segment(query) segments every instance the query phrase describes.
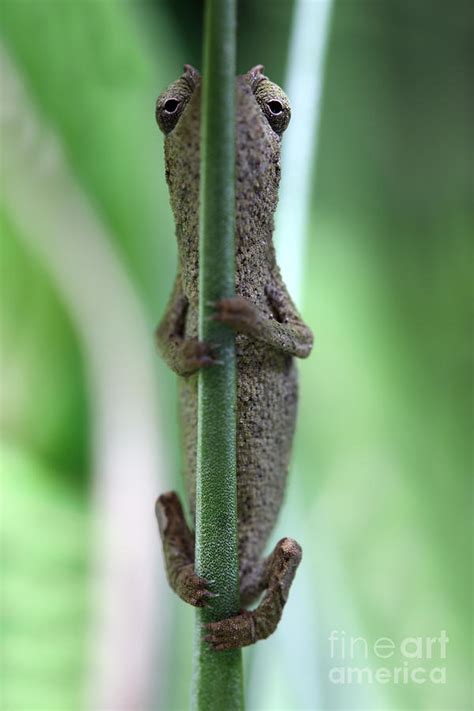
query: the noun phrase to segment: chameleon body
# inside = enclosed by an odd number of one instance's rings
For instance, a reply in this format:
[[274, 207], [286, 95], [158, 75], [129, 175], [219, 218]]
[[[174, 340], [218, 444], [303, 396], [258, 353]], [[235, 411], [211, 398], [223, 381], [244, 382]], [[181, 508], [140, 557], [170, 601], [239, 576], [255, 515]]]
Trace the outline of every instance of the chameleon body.
[[[217, 650], [243, 646], [268, 636], [276, 628], [301, 556], [301, 547], [290, 538], [281, 539], [268, 559], [260, 559], [282, 503], [295, 424], [297, 401], [297, 376], [293, 358], [309, 356], [312, 346], [312, 333], [302, 321], [286, 289], [277, 266], [272, 239], [280, 173], [280, 141], [290, 117], [289, 101], [281, 89], [264, 76], [260, 65], [236, 78], [236, 296], [216, 303], [215, 317], [236, 331], [237, 381], [237, 484], [241, 601], [246, 606], [265, 593], [256, 609], [207, 625], [206, 639]], [[197, 71], [186, 64], [184, 74], [157, 98], [156, 119], [164, 132], [166, 174], [176, 226], [179, 256], [178, 272], [169, 305], [157, 331], [158, 346], [167, 363], [181, 377], [180, 403], [185, 461], [185, 482], [190, 510], [194, 518], [197, 423], [197, 372], [200, 367], [218, 367], [211, 344], [198, 342], [199, 162], [201, 79]], [[198, 607], [207, 604], [213, 596], [206, 581], [194, 573], [194, 535], [188, 527], [177, 495], [173, 491], [159, 497], [156, 507], [169, 583], [182, 599]]]

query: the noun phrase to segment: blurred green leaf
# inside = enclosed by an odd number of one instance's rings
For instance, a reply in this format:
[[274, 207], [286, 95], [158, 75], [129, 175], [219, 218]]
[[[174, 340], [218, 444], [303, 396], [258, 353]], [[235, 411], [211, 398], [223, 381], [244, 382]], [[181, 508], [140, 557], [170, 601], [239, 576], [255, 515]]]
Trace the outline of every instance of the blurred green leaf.
[[88, 440], [88, 416], [82, 359], [76, 336], [66, 311], [41, 264], [26, 250], [5, 213], [0, 213], [0, 249], [2, 257], [0, 261], [1, 299], [1, 356], [3, 376], [1, 419], [2, 437], [33, 451], [54, 470], [66, 472], [72, 486], [87, 484], [89, 463]]
[[67, 477], [57, 482], [55, 471], [41, 463], [37, 457], [17, 447], [0, 445], [0, 466], [2, 473], [2, 547], [1, 551], [2, 589], [1, 624], [3, 653], [2, 668], [2, 707], [6, 709], [80, 709], [82, 700], [88, 611], [87, 576], [89, 540], [87, 505], [71, 492]]

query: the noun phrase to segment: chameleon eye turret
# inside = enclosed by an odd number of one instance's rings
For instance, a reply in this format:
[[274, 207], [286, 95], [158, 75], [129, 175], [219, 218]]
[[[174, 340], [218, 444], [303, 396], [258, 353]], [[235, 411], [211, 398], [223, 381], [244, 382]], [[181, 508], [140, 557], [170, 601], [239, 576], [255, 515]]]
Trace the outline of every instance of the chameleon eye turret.
[[280, 87], [272, 82], [263, 74], [264, 68], [262, 65], [257, 65], [248, 72], [245, 77], [251, 87], [257, 101], [268, 122], [277, 135], [281, 136], [288, 126], [291, 116], [291, 109], [289, 99]]
[[[281, 538], [268, 558], [261, 558], [283, 500], [296, 417], [298, 393], [295, 358], [306, 358], [312, 350], [313, 336], [293, 304], [277, 266], [272, 239], [280, 173], [281, 136], [291, 117], [290, 103], [283, 90], [264, 76], [261, 64], [236, 79], [236, 296], [216, 303], [214, 318], [236, 331], [237, 391], [237, 488], [241, 602], [245, 607], [264, 595], [256, 608], [206, 626], [205, 638], [216, 651], [245, 646], [269, 636], [277, 627], [302, 555], [301, 546], [291, 538]], [[204, 367], [218, 367], [219, 355], [210, 344], [198, 341], [200, 125], [200, 76], [196, 70], [186, 64], [184, 74], [158, 98], [156, 112], [158, 124], [165, 135], [165, 167], [175, 221], [178, 246], [178, 270], [171, 298], [157, 332], [158, 346], [165, 361], [180, 377], [180, 402], [185, 470], [185, 486], [191, 515], [194, 519], [197, 428], [197, 371]], [[168, 579], [172, 588], [185, 601], [198, 607], [210, 604], [218, 590], [194, 572], [194, 533], [187, 523], [176, 492], [160, 495], [156, 507]]]
[[[291, 116], [291, 111], [288, 99], [280, 94], [275, 94], [269, 89], [268, 94], [270, 98], [263, 97], [259, 102], [268, 121], [273, 130], [280, 136], [287, 129]], [[284, 103], [284, 97], [286, 100]]]
[[185, 65], [183, 75], [175, 82], [168, 87], [157, 99], [155, 113], [156, 120], [161, 130], [166, 134], [170, 133], [175, 127], [179, 119], [187, 105], [194, 91], [200, 80], [200, 74], [190, 65]]

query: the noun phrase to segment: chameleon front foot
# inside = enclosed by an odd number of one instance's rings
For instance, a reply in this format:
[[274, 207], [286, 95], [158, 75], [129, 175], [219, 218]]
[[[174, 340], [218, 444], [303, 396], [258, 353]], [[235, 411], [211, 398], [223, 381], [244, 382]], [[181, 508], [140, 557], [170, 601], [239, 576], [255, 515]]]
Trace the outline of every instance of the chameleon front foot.
[[163, 333], [164, 326], [157, 329], [157, 342], [161, 352], [172, 369], [180, 376], [185, 377], [192, 375], [201, 368], [214, 365], [220, 362], [217, 357], [214, 346], [206, 342], [199, 341], [195, 339], [185, 339], [175, 334]]
[[251, 335], [258, 335], [261, 328], [260, 319], [260, 313], [258, 308], [246, 298], [239, 296], [230, 297], [222, 299], [215, 304], [215, 312], [212, 318], [213, 320], [223, 322], [237, 331]]
[[214, 349], [212, 345], [208, 343], [192, 339], [182, 341], [182, 352], [184, 368], [187, 372], [194, 372], [200, 368], [207, 366], [214, 365], [219, 363]]
[[297, 542], [289, 538], [283, 538], [277, 544], [270, 558], [270, 564], [266, 592], [261, 602], [255, 610], [249, 611], [242, 611], [239, 615], [204, 625], [205, 634], [204, 638], [214, 650], [219, 651], [247, 646], [271, 635], [275, 630], [281, 618], [284, 606], [288, 597], [290, 588], [302, 556], [302, 550]]

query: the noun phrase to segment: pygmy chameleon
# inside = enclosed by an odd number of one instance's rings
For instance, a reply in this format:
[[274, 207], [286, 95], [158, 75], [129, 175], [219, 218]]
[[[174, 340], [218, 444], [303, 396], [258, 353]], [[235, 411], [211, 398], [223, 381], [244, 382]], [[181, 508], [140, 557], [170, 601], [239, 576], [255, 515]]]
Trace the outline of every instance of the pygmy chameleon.
[[[205, 638], [216, 651], [245, 646], [271, 635], [280, 620], [302, 552], [296, 540], [281, 538], [268, 558], [260, 559], [282, 503], [295, 424], [297, 401], [297, 377], [293, 357], [307, 358], [312, 348], [313, 335], [299, 315], [287, 291], [276, 262], [272, 238], [280, 175], [280, 139], [290, 120], [290, 104], [284, 92], [264, 75], [260, 64], [236, 79], [236, 295], [217, 302], [214, 317], [236, 331], [237, 391], [237, 489], [241, 603], [246, 607], [264, 594], [256, 609], [206, 625]], [[190, 511], [194, 518], [197, 421], [197, 370], [202, 367], [216, 367], [217, 355], [210, 344], [198, 341], [199, 169], [201, 76], [193, 67], [185, 65], [183, 74], [158, 97], [155, 117], [164, 135], [166, 175], [175, 222], [179, 256], [178, 272], [168, 306], [156, 334], [161, 355], [180, 377], [180, 404], [185, 465], [185, 484]], [[156, 511], [163, 546], [167, 577], [172, 588], [185, 601], [197, 607], [205, 606], [213, 597], [208, 582], [194, 572], [194, 535], [187, 525], [177, 493], [169, 492], [158, 497]]]

